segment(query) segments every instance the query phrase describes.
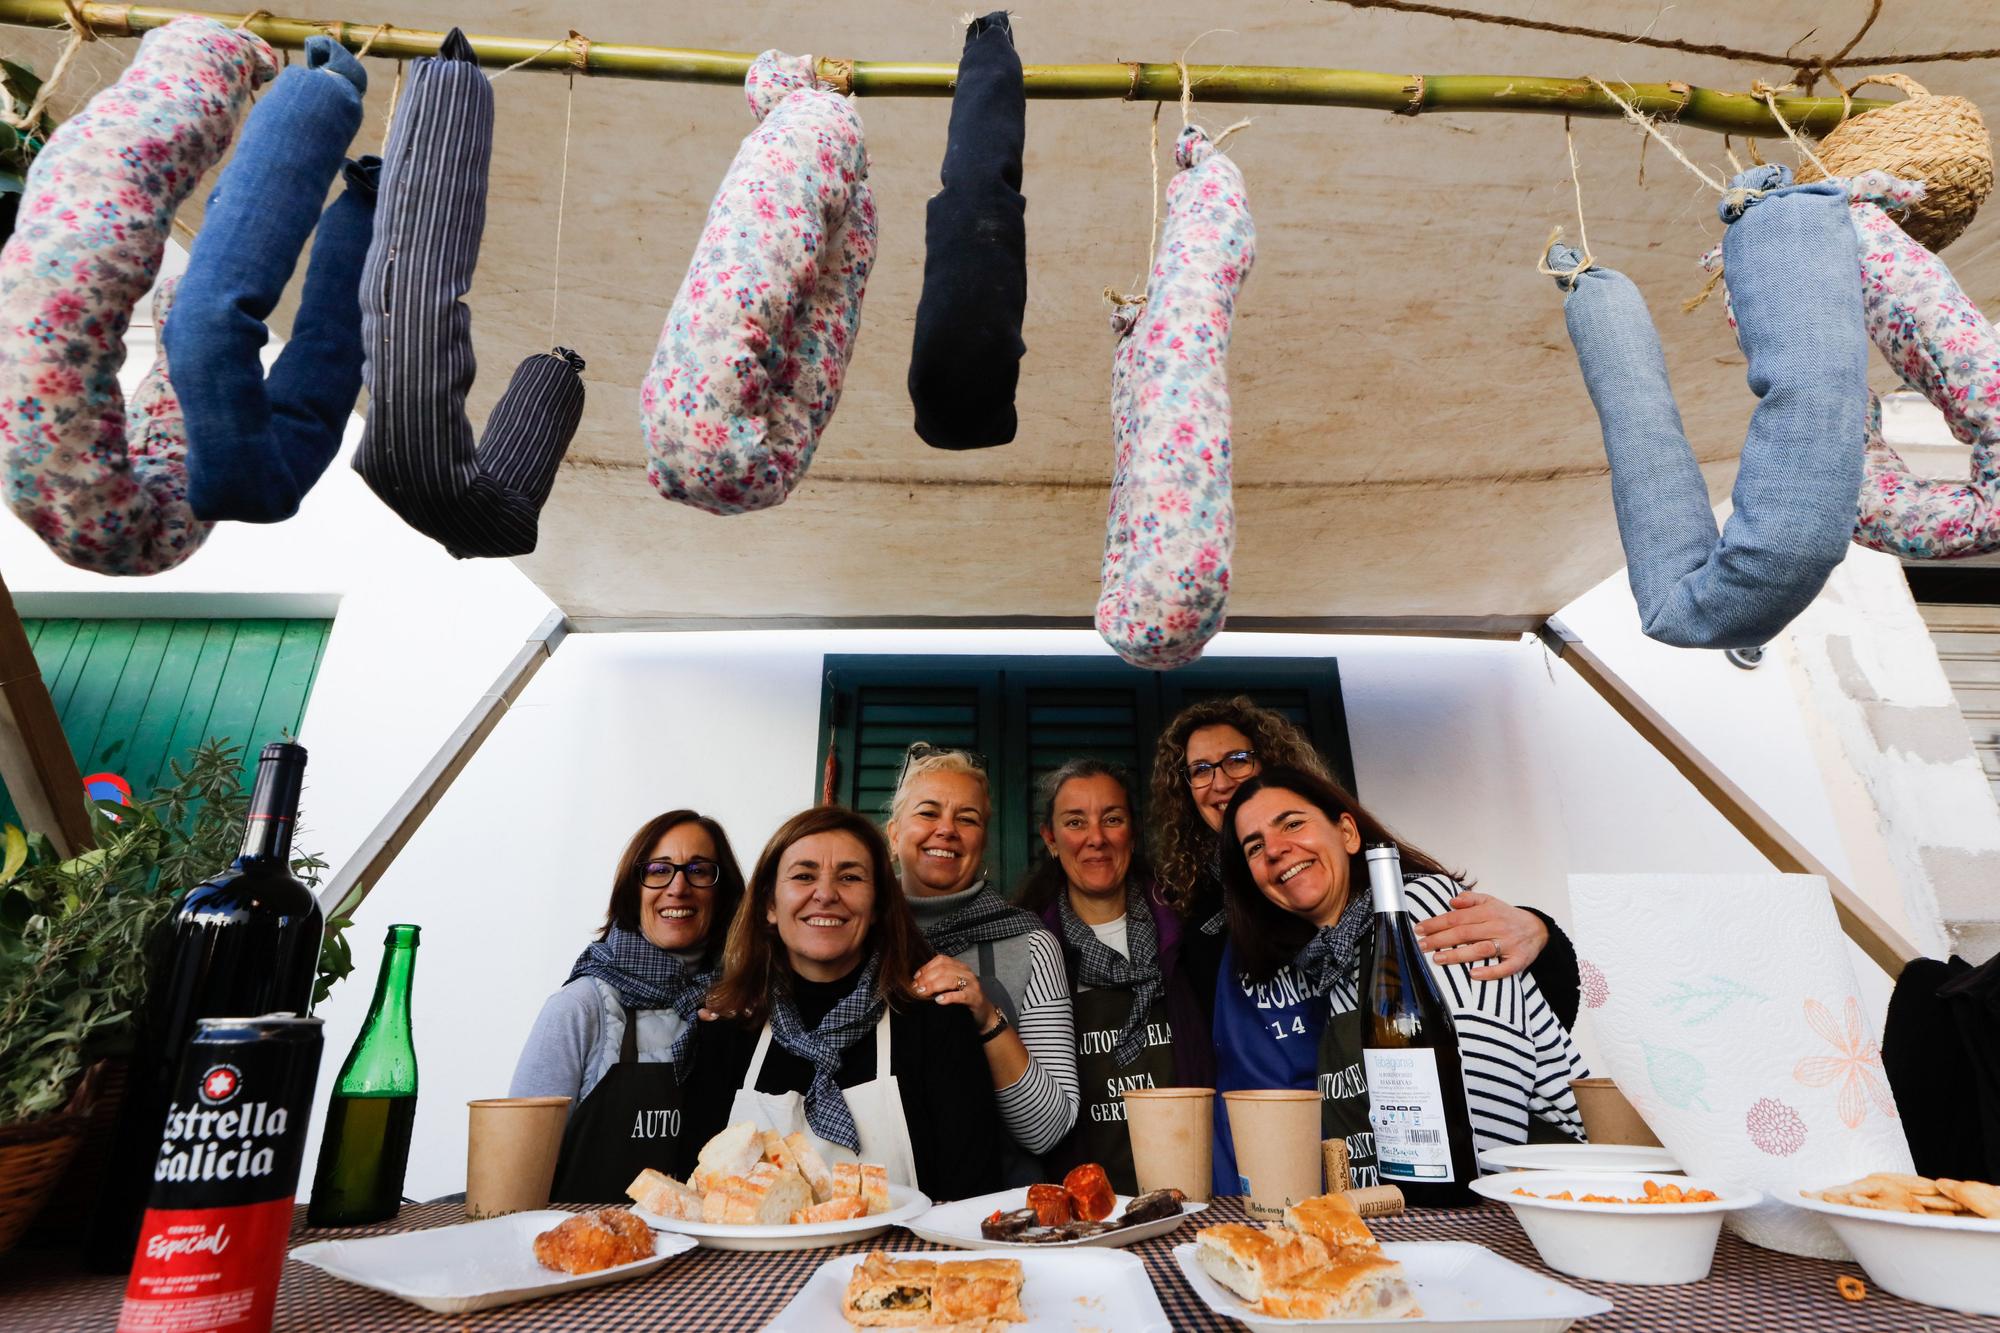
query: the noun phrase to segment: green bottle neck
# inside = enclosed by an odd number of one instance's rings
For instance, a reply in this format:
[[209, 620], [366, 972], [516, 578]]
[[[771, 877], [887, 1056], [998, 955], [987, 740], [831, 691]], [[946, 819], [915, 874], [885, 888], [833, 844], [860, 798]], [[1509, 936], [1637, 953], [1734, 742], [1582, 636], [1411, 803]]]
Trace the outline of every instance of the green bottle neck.
[[411, 990], [418, 940], [415, 926], [392, 926], [386, 941], [383, 962], [366, 1019], [338, 1079], [336, 1091], [343, 1094], [377, 1096], [416, 1095], [417, 1072], [412, 1029]]

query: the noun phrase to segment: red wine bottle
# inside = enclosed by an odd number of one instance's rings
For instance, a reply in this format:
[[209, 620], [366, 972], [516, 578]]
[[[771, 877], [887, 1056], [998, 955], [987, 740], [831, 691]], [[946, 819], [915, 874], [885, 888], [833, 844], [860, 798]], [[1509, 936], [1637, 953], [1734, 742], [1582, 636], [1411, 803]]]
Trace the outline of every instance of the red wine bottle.
[[242, 850], [226, 869], [188, 891], [160, 941], [160, 965], [149, 990], [105, 1182], [85, 1248], [86, 1263], [98, 1272], [125, 1272], [131, 1265], [179, 1064], [199, 1019], [279, 1013], [306, 1014], [310, 1007], [323, 933], [323, 917], [312, 891], [290, 872], [291, 848], [306, 759], [303, 746], [274, 742], [262, 750], [252, 792]]
[[1476, 1158], [1460, 1055], [1453, 1021], [1419, 945], [1406, 905], [1398, 849], [1392, 844], [1369, 846], [1366, 856], [1376, 918], [1373, 933], [1364, 938], [1360, 971], [1363, 1018], [1363, 1059], [1380, 1182], [1399, 1186], [1411, 1206], [1447, 1207], [1470, 1204], [1476, 1199], [1467, 1186], [1476, 1175]]

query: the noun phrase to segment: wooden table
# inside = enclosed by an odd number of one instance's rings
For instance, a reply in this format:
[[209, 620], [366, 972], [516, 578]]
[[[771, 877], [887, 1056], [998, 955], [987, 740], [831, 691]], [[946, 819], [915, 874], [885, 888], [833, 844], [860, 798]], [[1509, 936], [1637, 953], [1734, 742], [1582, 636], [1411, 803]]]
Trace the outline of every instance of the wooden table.
[[[340, 1282], [305, 1264], [288, 1264], [281, 1284], [275, 1327], [283, 1333], [494, 1333], [500, 1330], [602, 1330], [612, 1333], [763, 1329], [828, 1257], [870, 1249], [935, 1250], [905, 1231], [894, 1229], [875, 1240], [840, 1249], [767, 1254], [698, 1250], [676, 1257], [645, 1278], [472, 1315], [443, 1316]], [[1859, 1273], [1857, 1266], [1804, 1259], [1755, 1248], [1724, 1232], [1710, 1278], [1701, 1284], [1649, 1288], [1560, 1279], [1614, 1302], [1615, 1310], [1575, 1325], [1588, 1333], [1634, 1330], [1675, 1333], [1769, 1333], [1792, 1329], [1893, 1333], [2000, 1330], [2000, 1319], [1973, 1317], [1913, 1304], [1871, 1288], [1865, 1301], [1848, 1303], [1836, 1292], [1835, 1277]], [[115, 1328], [124, 1279], [83, 1274], [69, 1257], [19, 1249], [0, 1259], [0, 1330], [74, 1333]], [[1464, 1240], [1479, 1243], [1536, 1271], [1547, 1273], [1507, 1209], [1492, 1203], [1468, 1209], [1424, 1212], [1370, 1222], [1384, 1241]], [[1175, 1330], [1222, 1330], [1242, 1327], [1209, 1311], [1190, 1289], [1171, 1255], [1172, 1246], [1192, 1239], [1193, 1225], [1136, 1246]], [[390, 1225], [336, 1232], [310, 1231], [295, 1223], [294, 1241], [412, 1230], [463, 1221], [459, 1203], [408, 1204]], [[1200, 1219], [1201, 1224], [1245, 1219], [1241, 1199], [1220, 1199]]]

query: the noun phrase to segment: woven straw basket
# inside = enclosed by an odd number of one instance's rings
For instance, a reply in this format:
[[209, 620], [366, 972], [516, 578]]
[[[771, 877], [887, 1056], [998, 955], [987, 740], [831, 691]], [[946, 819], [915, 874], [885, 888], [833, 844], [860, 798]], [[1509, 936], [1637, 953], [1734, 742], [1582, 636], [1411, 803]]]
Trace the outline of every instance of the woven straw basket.
[[[1826, 134], [1815, 153], [1831, 174], [1844, 177], [1878, 169], [1905, 180], [1923, 180], [1927, 195], [1898, 220], [1906, 232], [1933, 252], [1942, 250], [1966, 229], [1993, 186], [1994, 168], [1990, 137], [1976, 105], [1963, 97], [1934, 95], [1905, 74], [1872, 75], [1850, 92], [1871, 83], [1897, 87], [1907, 95], [1904, 101], [1858, 115]], [[1822, 179], [1822, 173], [1808, 160], [1796, 174], [1801, 183]]]
[[63, 1112], [36, 1121], [0, 1127], [0, 1254], [11, 1248], [37, 1216], [81, 1144], [98, 1082], [97, 1066], [85, 1076]]

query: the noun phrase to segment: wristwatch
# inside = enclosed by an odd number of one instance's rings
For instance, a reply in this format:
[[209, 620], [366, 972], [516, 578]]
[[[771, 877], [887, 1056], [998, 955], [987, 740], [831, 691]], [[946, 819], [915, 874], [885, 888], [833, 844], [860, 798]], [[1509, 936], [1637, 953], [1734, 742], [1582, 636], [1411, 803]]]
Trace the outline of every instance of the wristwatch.
[[989, 1044], [1008, 1029], [1010, 1025], [1005, 1013], [996, 1007], [994, 1025], [988, 1030], [978, 1033], [980, 1044], [984, 1045]]

